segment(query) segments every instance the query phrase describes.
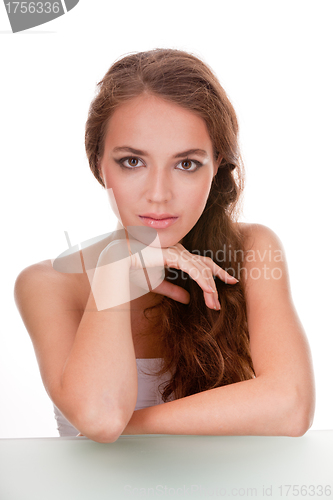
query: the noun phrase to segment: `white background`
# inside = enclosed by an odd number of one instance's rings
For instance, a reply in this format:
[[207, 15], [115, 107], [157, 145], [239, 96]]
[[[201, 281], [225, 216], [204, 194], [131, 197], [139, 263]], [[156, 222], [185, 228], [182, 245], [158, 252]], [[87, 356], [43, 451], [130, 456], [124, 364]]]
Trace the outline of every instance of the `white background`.
[[273, 229], [282, 241], [287, 257], [294, 302], [310, 343], [314, 362], [317, 390], [317, 406], [313, 429], [333, 429], [332, 376], [332, 171], [333, 163], [331, 154], [333, 98], [332, 46], [332, 3], [328, 1], [216, 0], [197, 1], [189, 0], [105, 2], [82, 0], [71, 12], [49, 23], [21, 33], [12, 34], [4, 5], [0, 4], [0, 63], [1, 219], [2, 241], [0, 364], [0, 437], [58, 436], [52, 406], [41, 381], [33, 347], [15, 305], [13, 294], [15, 278], [23, 268], [41, 260], [54, 258], [67, 248], [64, 231], [68, 231], [72, 244], [112, 230], [115, 223], [103, 189], [90, 172], [84, 149], [84, 130], [89, 104], [94, 95], [96, 84], [115, 60], [128, 53], [160, 47], [184, 49], [197, 55], [213, 68], [227, 92], [239, 118], [241, 146], [247, 174], [243, 221], [261, 223]]

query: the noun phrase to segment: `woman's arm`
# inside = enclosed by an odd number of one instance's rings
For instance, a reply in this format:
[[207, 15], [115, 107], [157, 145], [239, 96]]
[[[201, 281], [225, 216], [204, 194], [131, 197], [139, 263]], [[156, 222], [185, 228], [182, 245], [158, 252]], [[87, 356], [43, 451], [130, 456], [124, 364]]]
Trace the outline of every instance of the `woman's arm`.
[[[80, 290], [75, 289], [73, 276], [57, 272], [52, 267], [49, 261], [28, 267], [18, 276], [15, 287], [16, 303], [32, 340], [44, 385], [52, 401], [75, 427], [86, 436], [96, 441], [105, 442], [116, 441], [134, 411], [137, 397], [137, 372], [131, 327], [129, 303], [103, 310], [97, 310], [91, 291], [83, 315], [77, 300]], [[109, 276], [108, 285], [110, 294], [119, 295], [122, 288], [128, 286], [128, 267], [124, 261], [120, 261], [115, 276]]]
[[251, 352], [256, 378], [206, 391], [177, 400], [140, 410], [134, 412], [123, 434], [156, 434], [253, 435], [273, 435], [302, 436], [312, 424], [315, 402], [315, 392], [313, 371], [310, 351], [304, 331], [296, 312], [292, 301], [285, 255], [281, 242], [273, 231], [262, 225], [247, 225], [247, 237], [248, 259], [243, 266], [246, 280], [246, 299]]

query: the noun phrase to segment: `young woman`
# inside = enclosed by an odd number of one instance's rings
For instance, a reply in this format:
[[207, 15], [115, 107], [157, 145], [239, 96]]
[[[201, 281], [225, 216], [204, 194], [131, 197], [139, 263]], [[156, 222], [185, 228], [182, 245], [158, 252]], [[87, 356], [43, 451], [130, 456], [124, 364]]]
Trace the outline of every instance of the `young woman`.
[[[99, 442], [113, 442], [122, 434], [274, 435], [301, 436], [310, 428], [314, 412], [314, 379], [310, 353], [305, 334], [292, 302], [285, 254], [278, 236], [266, 226], [238, 222], [240, 196], [243, 189], [243, 170], [237, 141], [238, 125], [234, 110], [212, 70], [194, 55], [179, 50], [157, 49], [129, 55], [114, 63], [98, 86], [99, 90], [91, 105], [86, 126], [86, 150], [92, 172], [108, 193], [119, 222], [116, 231], [66, 258], [41, 262], [24, 269], [17, 278], [15, 290], [16, 302], [32, 340], [44, 385], [54, 405], [61, 435], [82, 435]], [[148, 285], [145, 293], [139, 293], [135, 275], [143, 272]], [[159, 261], [164, 272], [161, 279], [149, 280]], [[141, 248], [149, 258], [142, 262], [134, 248]], [[82, 269], [73, 267], [74, 257], [82, 264]]]

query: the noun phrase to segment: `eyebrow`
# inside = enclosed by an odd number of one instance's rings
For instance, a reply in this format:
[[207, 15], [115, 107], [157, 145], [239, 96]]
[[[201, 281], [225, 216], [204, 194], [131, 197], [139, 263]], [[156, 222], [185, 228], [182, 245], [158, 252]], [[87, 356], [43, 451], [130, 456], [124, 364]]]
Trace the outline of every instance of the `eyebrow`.
[[[199, 149], [191, 149], [178, 153], [173, 156], [173, 158], [179, 158], [194, 154], [201, 156], [205, 158], [208, 158], [208, 154], [205, 150]], [[149, 156], [147, 152], [129, 147], [127, 146], [120, 146], [122, 147], [117, 147], [113, 149], [113, 152], [124, 151], [130, 152], [137, 155], [145, 156]]]

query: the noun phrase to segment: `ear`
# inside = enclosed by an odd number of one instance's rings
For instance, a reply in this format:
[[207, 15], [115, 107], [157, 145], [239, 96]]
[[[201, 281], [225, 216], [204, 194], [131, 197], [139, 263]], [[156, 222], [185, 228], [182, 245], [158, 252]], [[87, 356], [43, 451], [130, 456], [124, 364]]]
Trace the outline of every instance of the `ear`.
[[98, 159], [97, 166], [98, 173], [104, 184], [105, 186], [105, 181], [102, 170], [101, 165], [100, 159], [99, 161]]
[[219, 167], [223, 158], [222, 154], [219, 154], [218, 158], [215, 160], [214, 165], [214, 178], [217, 173]]

